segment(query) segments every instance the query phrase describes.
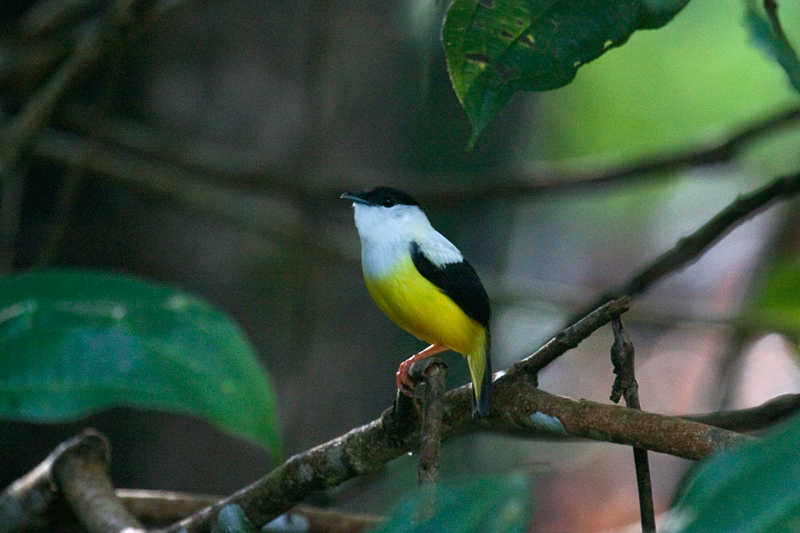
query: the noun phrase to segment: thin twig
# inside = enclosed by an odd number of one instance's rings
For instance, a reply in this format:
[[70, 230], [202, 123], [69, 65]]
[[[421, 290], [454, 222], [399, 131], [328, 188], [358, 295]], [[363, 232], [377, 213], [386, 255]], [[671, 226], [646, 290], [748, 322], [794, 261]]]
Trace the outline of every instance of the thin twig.
[[800, 394], [785, 394], [774, 398], [756, 407], [734, 410], [682, 416], [682, 418], [725, 429], [738, 432], [750, 432], [762, 430], [772, 426], [800, 412]]
[[0, 159], [3, 175], [16, 167], [25, 149], [32, 145], [41, 131], [51, 119], [57, 107], [71, 88], [98, 63], [102, 55], [102, 50], [108, 36], [103, 32], [99, 20], [95, 22], [83, 30], [72, 53], [35, 95], [31, 97], [23, 108], [3, 129], [4, 144]]
[[[300, 204], [338, 197], [343, 185], [333, 185], [331, 189], [308, 188], [289, 171], [269, 167], [255, 154], [232, 153], [230, 149], [204, 142], [204, 150], [192, 150], [197, 143], [177, 140], [163, 132], [138, 124], [125, 123], [115, 118], [98, 125], [92, 132], [97, 134], [97, 142], [93, 147], [93, 157], [85, 163], [86, 170], [126, 186], [132, 186], [235, 225], [270, 236], [289, 243], [310, 242], [315, 246], [315, 251], [342, 255], [336, 244], [309, 237], [304, 241], [302, 233], [311, 233], [310, 225], [296, 216], [266, 216], [270, 213], [292, 215], [295, 206], [278, 210], [264, 207], [262, 202], [242, 202], [247, 193], [257, 193], [271, 198], [284, 197], [297, 199]], [[744, 147], [767, 134], [788, 126], [800, 120], [800, 106], [769, 117], [738, 132], [721, 143], [681, 153], [656, 157], [610, 169], [594, 169], [585, 173], [554, 173], [496, 176], [491, 180], [477, 180], [492, 186], [460, 187], [455, 190], [444, 189], [426, 194], [423, 189], [418, 196], [432, 203], [443, 204], [529, 196], [537, 193], [591, 184], [610, 183], [634, 177], [727, 160], [733, 157]], [[87, 142], [80, 136], [64, 132], [46, 131], [36, 146], [36, 156], [66, 164], [77, 164], [87, 149]], [[370, 183], [390, 180], [376, 170], [352, 170], [315, 181], [333, 183], [358, 182], [361, 176], [369, 176]], [[80, 131], [88, 132], [90, 126], [83, 113], [71, 110], [68, 121]], [[634, 294], [644, 289], [639, 283], [623, 287], [612, 294]], [[601, 303], [599, 299], [576, 315], [581, 316]], [[432, 181], [418, 175], [416, 182], [427, 183]], [[470, 182], [464, 175], [457, 182]]]
[[595, 309], [582, 318], [560, 332], [532, 355], [512, 366], [508, 372], [526, 372], [534, 376], [559, 356], [578, 345], [586, 336], [585, 331], [591, 332], [606, 324], [613, 318], [628, 310], [631, 298], [626, 295], [616, 299], [602, 303]]
[[[123, 61], [124, 53], [138, 37], [135, 27], [119, 33], [113, 44], [108, 45], [107, 59], [100, 80], [97, 84], [100, 88], [98, 100], [98, 105], [92, 107], [93, 113], [85, 118], [89, 121], [89, 131], [87, 137], [87, 150], [80, 154], [77, 164], [68, 166], [58, 195], [47, 238], [33, 262], [33, 268], [44, 268], [53, 263], [57, 256], [67, 231], [75, 205], [87, 176], [85, 161], [93, 159], [93, 152], [97, 144], [94, 140], [95, 136], [92, 129], [92, 124], [100, 123], [108, 113], [119, 90], [121, 82], [124, 78]], [[60, 3], [50, 8], [57, 20], [67, 15], [69, 11], [82, 7]]]
[[656, 533], [656, 527], [654, 506], [648, 454], [648, 450], [638, 447], [634, 447], [633, 450], [639, 497], [641, 522], [643, 533]]
[[[627, 331], [624, 327], [621, 317], [617, 316], [611, 321], [614, 334], [614, 342], [611, 349], [611, 357], [615, 373], [617, 377], [612, 388], [611, 400], [616, 404], [619, 400], [621, 394], [625, 399], [627, 407], [632, 409], [641, 410], [641, 406], [638, 393], [638, 382], [636, 381], [634, 360], [635, 354], [634, 346]], [[651, 479], [647, 450], [639, 447], [633, 447], [638, 492], [640, 505], [640, 513], [643, 533], [656, 533], [656, 528]]]
[[57, 108], [69, 91], [96, 67], [114, 40], [135, 23], [142, 19], [141, 13], [148, 14], [155, 4], [156, 0], [116, 0], [102, 18], [86, 28], [79, 38], [72, 52], [38, 92], [30, 98], [24, 107], [3, 130], [4, 144], [2, 152], [2, 171], [14, 168], [25, 150], [33, 145], [39, 134], [52, 118]]
[[43, 39], [59, 31], [73, 27], [89, 17], [91, 13], [98, 8], [97, 3], [80, 0], [41, 0], [34, 3], [24, 12], [15, 25], [20, 40], [29, 42]]

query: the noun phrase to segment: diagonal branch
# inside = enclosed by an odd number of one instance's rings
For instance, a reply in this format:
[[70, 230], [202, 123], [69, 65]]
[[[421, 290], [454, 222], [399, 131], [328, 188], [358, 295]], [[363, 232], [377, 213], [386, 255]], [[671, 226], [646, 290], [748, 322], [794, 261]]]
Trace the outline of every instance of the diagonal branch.
[[[466, 187], [462, 184], [469, 181], [466, 176], [449, 182], [459, 184], [448, 189], [440, 184], [449, 180], [436, 180], [436, 192], [427, 195], [418, 193], [418, 199], [424, 199], [442, 205], [461, 205], [472, 202], [485, 202], [491, 200], [510, 200], [530, 197], [544, 193], [562, 192], [587, 187], [624, 183], [647, 176], [671, 174], [686, 169], [704, 165], [721, 164], [731, 161], [749, 146], [767, 135], [780, 131], [796, 124], [800, 119], [800, 107], [793, 107], [781, 111], [741, 128], [722, 140], [691, 148], [647, 157], [631, 162], [610, 166], [599, 166], [586, 171], [525, 173], [497, 176], [492, 179], [473, 180], [480, 184], [472, 187]], [[430, 180], [420, 179], [417, 183], [435, 183]]]
[[466, 202], [525, 198], [544, 193], [561, 192], [580, 188], [629, 182], [641, 177], [662, 174], [668, 174], [703, 165], [716, 165], [732, 161], [745, 148], [767, 135], [795, 125], [800, 119], [800, 107], [792, 107], [742, 128], [723, 140], [702, 146], [644, 158], [631, 162], [609, 167], [600, 166], [584, 172], [555, 172], [509, 176], [496, 180], [479, 180], [483, 184], [469, 190], [460, 185], [451, 191], [437, 186], [438, 193], [430, 198], [440, 204], [462, 204]]
[[[479, 431], [534, 437], [580, 437], [636, 446], [691, 459], [699, 459], [723, 448], [752, 438], [681, 419], [583, 400], [575, 400], [546, 393], [536, 387], [535, 372], [543, 352], [556, 357], [574, 346], [626, 309], [627, 298], [608, 304], [557, 335], [538, 352], [503, 372], [495, 374], [493, 393], [495, 400], [490, 416], [477, 419], [471, 417], [471, 384], [449, 391], [442, 399], [442, 439]], [[414, 410], [409, 411], [411, 420], [402, 420], [388, 408], [380, 418], [331, 441], [292, 457], [265, 477], [214, 505], [166, 529], [161, 533], [208, 532], [222, 509], [230, 505], [238, 505], [253, 524], [263, 525], [315, 492], [337, 485], [349, 479], [376, 471], [389, 461], [420, 447], [419, 419]]]
[[800, 193], [800, 173], [779, 178], [756, 190], [740, 196], [692, 234], [679, 240], [677, 244], [643, 269], [624, 285], [597, 299], [582, 312], [577, 312], [578, 317], [606, 301], [619, 295], [637, 296], [655, 283], [668, 275], [684, 268], [696, 261], [707, 249], [715, 244], [736, 227], [756, 214], [772, 202], [788, 199]]
[[[535, 438], [587, 438], [634, 446], [691, 459], [700, 459], [720, 449], [753, 439], [747, 436], [682, 419], [583, 400], [575, 400], [550, 394], [537, 388], [535, 372], [541, 362], [571, 349], [593, 332], [626, 310], [628, 298], [609, 303], [560, 333], [533, 355], [494, 376], [493, 393], [495, 400], [489, 417], [474, 419], [471, 415], [471, 385], [465, 385], [442, 396], [442, 439], [479, 431]], [[339, 484], [354, 477], [378, 471], [387, 462], [419, 447], [421, 441], [419, 410], [405, 407], [406, 416], [399, 416], [393, 408], [387, 409], [380, 418], [331, 441], [294, 456], [259, 481], [167, 528], [159, 531], [173, 533], [184, 530], [188, 533], [211, 531], [220, 512], [234, 510], [251, 523], [261, 527], [313, 493]], [[0, 495], [0, 518], [22, 505], [33, 505], [31, 511], [19, 517], [16, 523], [30, 523], [47, 519], [56, 500], [48, 467], [38, 469], [28, 482], [15, 484]], [[84, 484], [83, 479], [104, 477], [66, 474], [64, 469], [54, 475], [69, 500], [77, 505], [82, 516], [91, 510], [90, 499], [101, 493], [115, 506], [113, 516], [121, 518], [125, 514], [111, 496], [110, 485]], [[93, 472], [103, 473], [103, 454], [99, 454], [100, 461], [93, 461]], [[74, 478], [80, 485], [72, 486], [62, 481]], [[126, 527], [136, 527], [136, 523], [125, 517]], [[12, 531], [3, 527], [7, 520], [1, 519], [0, 531]], [[77, 472], [87, 471], [79, 460]], [[44, 500], [35, 496], [44, 490]]]

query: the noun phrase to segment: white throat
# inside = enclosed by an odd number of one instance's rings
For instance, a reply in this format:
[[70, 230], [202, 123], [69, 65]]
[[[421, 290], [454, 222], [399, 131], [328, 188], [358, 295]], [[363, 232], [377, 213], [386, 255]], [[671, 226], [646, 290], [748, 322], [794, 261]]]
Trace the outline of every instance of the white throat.
[[362, 248], [362, 266], [366, 277], [379, 278], [398, 266], [401, 261], [410, 258], [411, 242], [417, 242], [421, 250], [430, 260], [439, 265], [462, 261], [463, 257], [456, 247], [432, 227], [427, 217], [418, 206], [396, 205], [390, 208], [354, 203], [355, 213], [355, 223], [360, 237]]

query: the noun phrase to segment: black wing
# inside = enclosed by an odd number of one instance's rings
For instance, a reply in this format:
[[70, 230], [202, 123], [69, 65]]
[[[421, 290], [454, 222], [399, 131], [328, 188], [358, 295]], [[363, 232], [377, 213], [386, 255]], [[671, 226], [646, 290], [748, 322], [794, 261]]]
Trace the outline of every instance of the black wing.
[[471, 318], [488, 328], [491, 316], [491, 312], [487, 294], [477, 274], [471, 265], [465, 260], [455, 263], [449, 263], [440, 267], [433, 263], [421, 250], [417, 242], [413, 241], [411, 245], [411, 254], [414, 265], [423, 276], [439, 288], [449, 297]]

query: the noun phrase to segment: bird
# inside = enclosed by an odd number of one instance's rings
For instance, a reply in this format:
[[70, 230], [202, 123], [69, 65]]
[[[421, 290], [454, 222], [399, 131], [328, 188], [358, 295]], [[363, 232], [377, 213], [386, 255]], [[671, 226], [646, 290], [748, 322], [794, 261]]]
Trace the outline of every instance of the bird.
[[458, 248], [434, 228], [416, 200], [403, 191], [388, 186], [377, 186], [357, 193], [345, 192], [340, 198], [353, 201], [355, 224], [361, 241], [363, 274], [368, 291], [380, 309], [394, 322], [409, 333], [430, 345], [401, 363], [396, 374], [396, 383], [399, 390], [409, 396], [413, 393], [414, 384], [409, 375], [411, 364], [449, 349], [466, 356], [472, 380], [472, 416], [485, 416], [489, 414], [492, 379], [490, 352], [490, 329], [491, 311], [488, 296], [475, 270], [464, 258]]

